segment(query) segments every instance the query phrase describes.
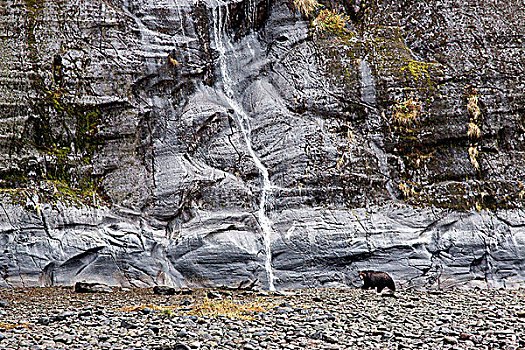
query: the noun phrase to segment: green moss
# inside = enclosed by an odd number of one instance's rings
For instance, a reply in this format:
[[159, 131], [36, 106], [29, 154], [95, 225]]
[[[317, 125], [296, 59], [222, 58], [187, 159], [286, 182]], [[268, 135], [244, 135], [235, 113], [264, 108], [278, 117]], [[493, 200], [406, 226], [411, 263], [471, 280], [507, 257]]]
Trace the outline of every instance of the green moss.
[[431, 63], [412, 60], [413, 59], [408, 59], [406, 65], [401, 68], [400, 72], [409, 72], [413, 79], [419, 82], [422, 81], [427, 82], [431, 82], [431, 78], [429, 73], [429, 69], [432, 65], [436, 65], [435, 63]]
[[[67, 101], [68, 95], [60, 92], [45, 90], [43, 99], [36, 101], [34, 106], [38, 116], [33, 122], [35, 130], [34, 141], [35, 147], [44, 153], [56, 155], [62, 157], [70, 153], [73, 146], [77, 155], [92, 155], [96, 148], [97, 142], [96, 132], [101, 118], [101, 114], [98, 108], [93, 108], [87, 107], [73, 103]], [[59, 128], [61, 132], [56, 132], [52, 130], [51, 123], [55, 128]]]
[[38, 14], [43, 7], [43, 0], [24, 0], [26, 11], [27, 22], [25, 26], [26, 32], [26, 40], [29, 50], [29, 60], [33, 63], [37, 63], [38, 57], [35, 45], [36, 45], [36, 39], [35, 32], [37, 21]]
[[88, 180], [80, 183], [75, 186], [66, 182], [58, 180], [46, 180], [45, 184], [50, 191], [52, 191], [52, 196], [46, 196], [55, 202], [59, 201], [64, 203], [68, 203], [74, 205], [96, 205], [101, 202], [101, 198], [97, 191], [98, 187], [98, 182], [94, 180]]
[[[20, 169], [0, 173], [0, 195], [12, 197], [19, 203], [31, 202], [36, 195], [41, 202], [53, 203], [59, 201], [77, 204], [81, 203], [86, 204], [100, 203], [99, 183], [100, 179], [92, 176], [90, 164], [99, 144], [98, 129], [103, 115], [98, 108], [77, 103], [78, 96], [69, 93], [66, 86], [55, 81], [48, 85], [45, 78], [56, 73], [55, 61], [50, 65], [43, 61], [44, 51], [48, 57], [48, 49], [40, 47], [40, 29], [41, 13], [48, 4], [41, 0], [24, 0], [19, 6], [25, 17], [23, 25], [25, 45], [27, 51], [26, 62], [30, 70], [28, 75], [31, 80], [32, 92], [29, 96], [30, 111], [25, 125], [23, 139], [32, 145], [33, 149], [41, 153], [44, 160], [37, 165], [19, 164]], [[52, 72], [44, 71], [50, 66], [54, 67]]]
[[65, 101], [65, 97], [49, 92], [43, 103], [44, 110], [50, 107], [54, 112], [54, 118], [62, 127], [62, 133], [51, 133], [50, 120], [41, 120], [39, 129], [40, 133], [35, 136], [42, 142], [36, 145], [40, 151], [49, 157], [46, 168], [42, 175], [43, 179], [51, 182], [58, 191], [63, 199], [76, 198], [81, 202], [85, 202], [85, 196], [90, 197], [97, 188], [96, 183], [89, 174], [82, 173], [79, 169], [83, 166], [91, 163], [91, 159], [98, 145], [97, 130], [100, 121], [101, 115], [99, 110], [76, 105]]
[[8, 170], [10, 171], [0, 173], [0, 189], [4, 189], [7, 190], [12, 189], [16, 189], [22, 187], [27, 182], [27, 178], [26, 174], [22, 171], [18, 170]]
[[92, 110], [77, 111], [76, 118], [76, 136], [75, 140], [77, 149], [82, 150], [88, 155], [92, 156], [97, 145], [95, 136], [98, 130], [98, 126], [100, 123], [101, 115], [99, 109], [90, 109]]
[[433, 92], [437, 86], [435, 76], [442, 74], [438, 63], [415, 60], [411, 51], [407, 46], [400, 27], [377, 26], [368, 29], [371, 31], [367, 34], [368, 39], [363, 43], [378, 76], [386, 76], [395, 78], [398, 83], [397, 85], [407, 90], [423, 92]]
[[59, 200], [74, 204], [93, 204], [93, 197], [100, 198], [101, 196], [97, 194], [99, 179], [93, 178], [91, 174], [89, 165], [99, 143], [97, 133], [101, 118], [101, 113], [98, 108], [89, 107], [69, 102], [69, 95], [61, 91], [54, 91], [38, 86], [41, 97], [33, 102], [33, 108], [36, 116], [28, 121], [31, 126], [32, 133], [28, 136], [32, 141], [34, 148], [44, 155], [46, 160], [40, 169], [36, 169], [37, 175], [32, 177], [30, 182], [25, 178], [17, 183], [10, 180], [8, 188], [16, 184], [26, 188], [35, 190], [42, 202], [55, 202]]

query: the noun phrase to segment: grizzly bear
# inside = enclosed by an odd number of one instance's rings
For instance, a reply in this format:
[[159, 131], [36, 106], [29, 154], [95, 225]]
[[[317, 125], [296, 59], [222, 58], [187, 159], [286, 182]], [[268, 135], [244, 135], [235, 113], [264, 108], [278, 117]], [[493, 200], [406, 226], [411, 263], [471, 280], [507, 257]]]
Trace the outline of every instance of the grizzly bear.
[[363, 284], [362, 289], [372, 289], [376, 288], [377, 292], [380, 293], [385, 287], [389, 288], [393, 292], [395, 292], [395, 285], [393, 279], [386, 272], [367, 270], [359, 271], [359, 277], [363, 280]]

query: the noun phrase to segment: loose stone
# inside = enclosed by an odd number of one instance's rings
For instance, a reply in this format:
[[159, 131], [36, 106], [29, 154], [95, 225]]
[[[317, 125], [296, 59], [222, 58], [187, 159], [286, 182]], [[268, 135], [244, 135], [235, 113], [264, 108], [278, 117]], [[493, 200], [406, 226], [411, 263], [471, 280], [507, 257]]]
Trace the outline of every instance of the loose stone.
[[[32, 290], [31, 294], [42, 294], [38, 298], [30, 299], [26, 293], [12, 293], [0, 289], [0, 299], [18, 307], [1, 309], [7, 313], [1, 322], [16, 324], [21, 322], [28, 323], [5, 331], [0, 327], [0, 350], [18, 348], [28, 350], [32, 345], [43, 348], [98, 349], [175, 349], [175, 344], [180, 343], [190, 349], [276, 349], [366, 349], [385, 348], [432, 349], [444, 347], [461, 349], [471, 346], [518, 349], [524, 336], [516, 310], [525, 309], [523, 296], [504, 292], [495, 299], [489, 290], [444, 292], [437, 298], [425, 292], [398, 291], [398, 299], [385, 299], [365, 291], [348, 289], [302, 290], [290, 295], [269, 293], [264, 297], [251, 293], [228, 291], [231, 295], [224, 295], [221, 291], [197, 290], [193, 294], [184, 296], [179, 293], [169, 297], [152, 293], [151, 289], [132, 289], [127, 292], [75, 294], [68, 290]], [[231, 301], [237, 304], [258, 302], [266, 304], [264, 312], [250, 313], [243, 319], [222, 316], [196, 315], [196, 310], [204, 305], [206, 299], [209, 307]], [[217, 293], [223, 299], [210, 302], [207, 292]], [[469, 310], [457, 314], [458, 305], [469, 305]], [[320, 297], [324, 302], [311, 303], [314, 297]], [[169, 313], [159, 311], [165, 306], [171, 307]], [[179, 306], [184, 299], [189, 303], [185, 306]], [[408, 301], [415, 307], [405, 308]], [[71, 309], [75, 305], [81, 305], [80, 309]]]
[[444, 343], [449, 344], [450, 344], [454, 345], [458, 343], [458, 340], [454, 337], [449, 336], [445, 336], [443, 339]]

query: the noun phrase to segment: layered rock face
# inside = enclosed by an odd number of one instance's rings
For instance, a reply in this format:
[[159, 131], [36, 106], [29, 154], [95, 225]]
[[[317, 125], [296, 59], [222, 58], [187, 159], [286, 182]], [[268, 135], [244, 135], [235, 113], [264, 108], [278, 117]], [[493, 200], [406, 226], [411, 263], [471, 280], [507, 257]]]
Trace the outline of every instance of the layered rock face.
[[517, 287], [525, 282], [525, 172], [525, 11], [519, 1], [373, 1], [327, 2], [307, 15], [289, 1], [183, 1], [175, 0], [87, 1], [7, 0], [0, 9], [0, 249], [1, 286], [70, 285], [82, 280], [129, 286], [162, 284], [195, 286], [230, 285], [256, 278], [264, 288], [358, 285], [358, 269], [388, 270], [401, 287], [441, 287], [454, 286]]

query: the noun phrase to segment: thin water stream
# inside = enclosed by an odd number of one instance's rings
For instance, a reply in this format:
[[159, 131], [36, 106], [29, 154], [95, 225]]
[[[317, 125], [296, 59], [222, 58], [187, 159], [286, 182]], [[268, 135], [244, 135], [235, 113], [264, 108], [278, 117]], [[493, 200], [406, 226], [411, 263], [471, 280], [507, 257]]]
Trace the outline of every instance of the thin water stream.
[[[236, 95], [234, 88], [236, 81], [232, 80], [232, 75], [230, 69], [231, 63], [229, 60], [227, 47], [233, 48], [231, 38], [228, 34], [225, 27], [225, 21], [228, 16], [228, 8], [226, 2], [218, 1], [216, 6], [213, 10], [213, 35], [216, 47], [219, 54], [218, 61], [218, 66], [222, 82], [222, 87], [225, 99], [234, 112], [235, 117], [243, 136], [247, 150], [258, 170], [262, 179], [262, 183], [259, 206], [257, 213], [258, 220], [264, 236], [265, 252], [266, 256], [265, 261], [265, 268], [267, 276], [268, 284], [270, 290], [275, 290], [273, 269], [271, 264], [272, 256], [271, 251], [272, 223], [266, 213], [266, 206], [269, 194], [273, 187], [270, 180], [268, 170], [254, 151], [251, 138], [251, 133], [250, 118], [240, 102], [236, 101]], [[234, 54], [230, 59], [236, 59]], [[229, 50], [230, 54], [235, 50]]]

